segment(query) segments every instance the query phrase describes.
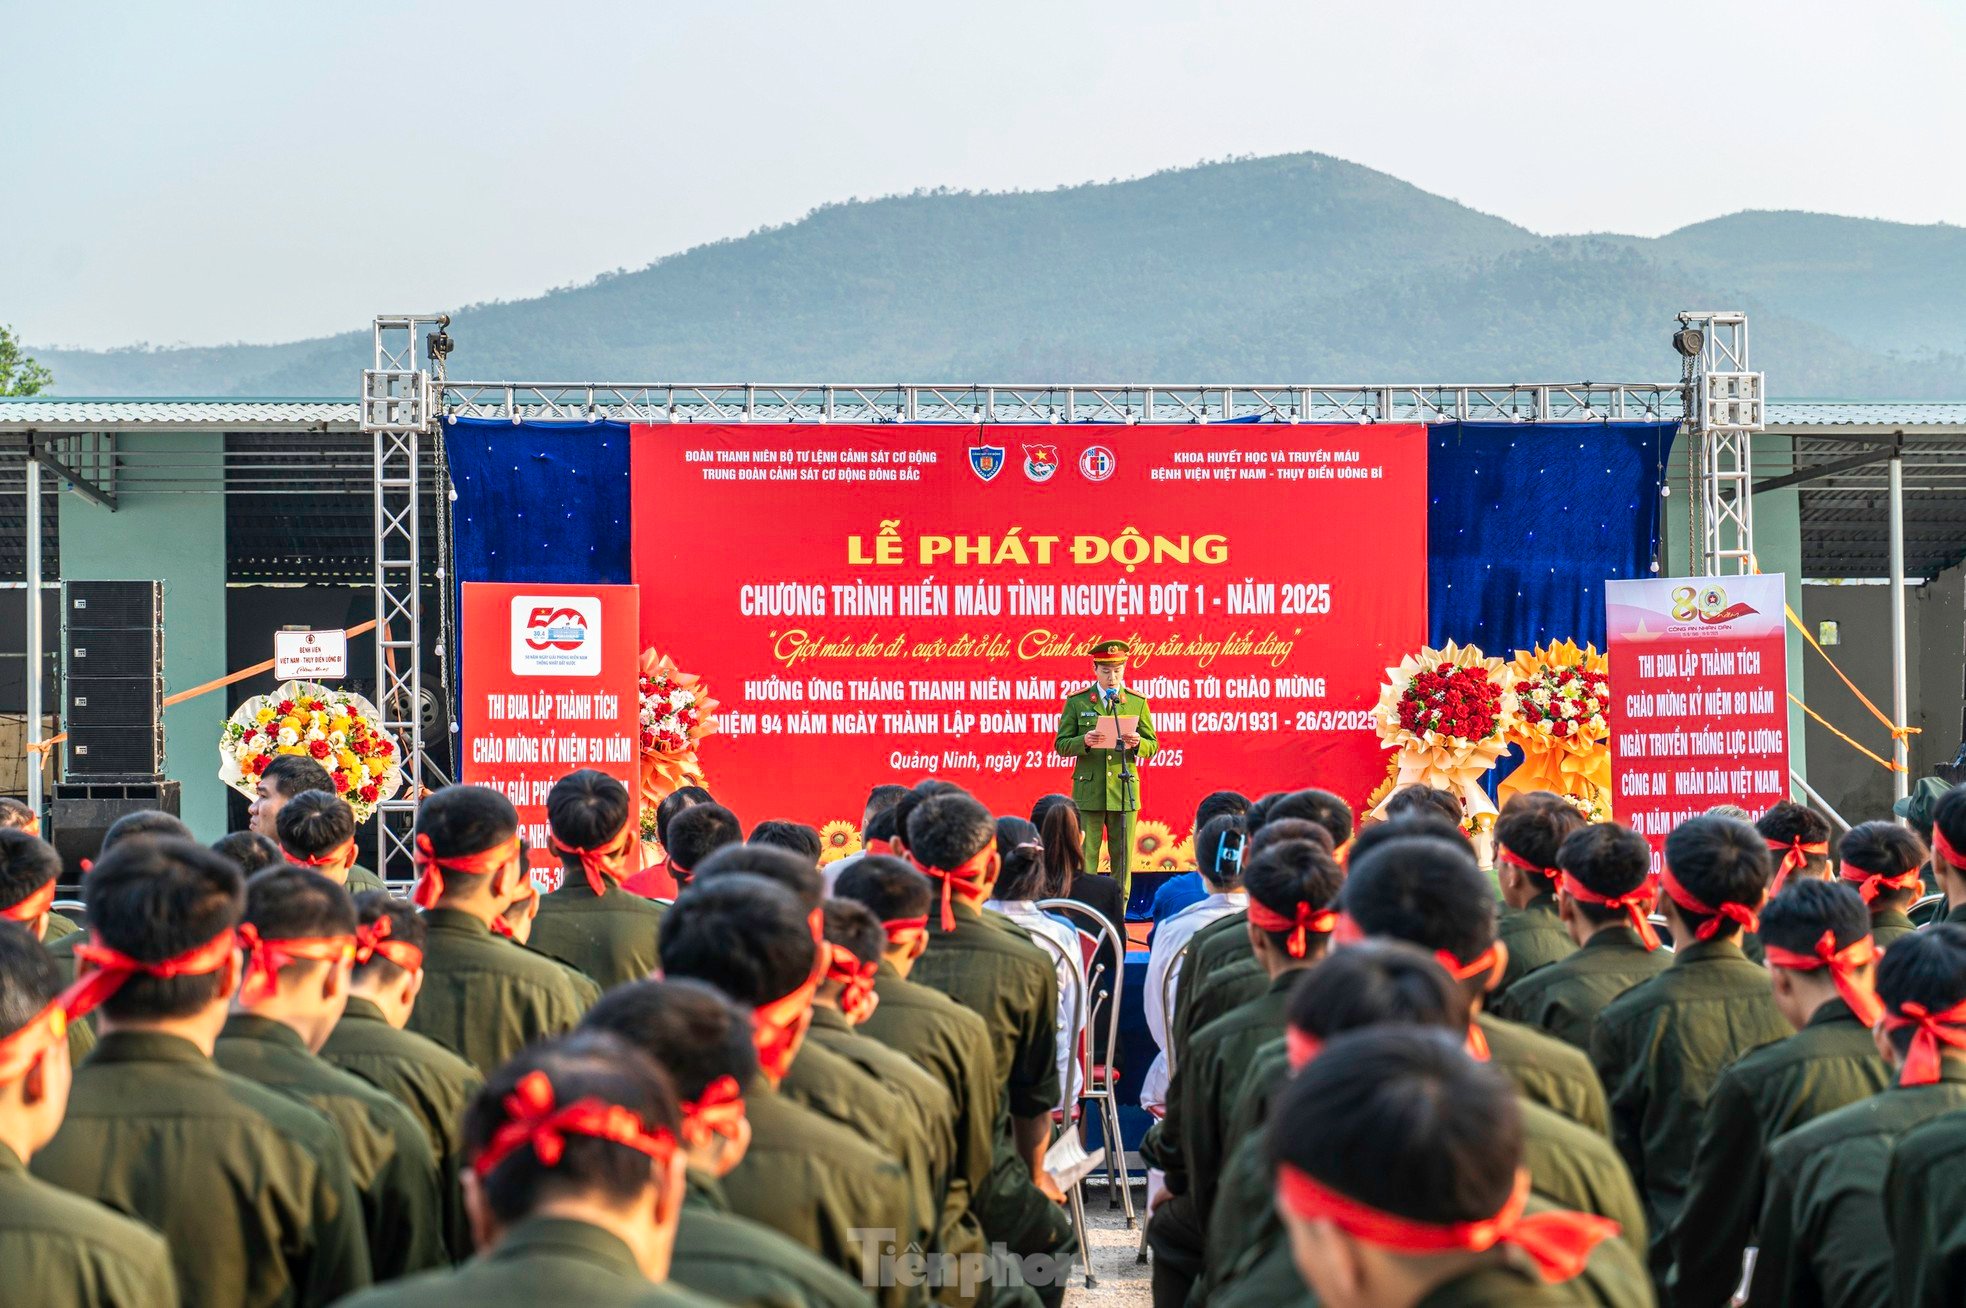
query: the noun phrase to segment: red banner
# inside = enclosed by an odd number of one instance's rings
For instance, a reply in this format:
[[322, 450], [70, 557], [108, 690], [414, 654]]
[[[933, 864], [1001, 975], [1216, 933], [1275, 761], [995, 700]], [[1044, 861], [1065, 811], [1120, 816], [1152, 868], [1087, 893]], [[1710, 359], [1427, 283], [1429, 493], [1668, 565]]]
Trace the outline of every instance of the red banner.
[[1207, 425], [1137, 426], [677, 425], [632, 428], [635, 577], [643, 589], [642, 641], [703, 678], [722, 706], [719, 730], [699, 750], [709, 787], [748, 824], [768, 818], [857, 823], [871, 786], [935, 776], [961, 784], [1002, 814], [1023, 814], [1041, 793], [1070, 790], [1070, 763], [1052, 749], [1062, 698], [1091, 684], [1090, 644], [1114, 636], [1133, 643], [1127, 684], [1149, 699], [1160, 748], [1140, 774], [1142, 817], [1182, 836], [1207, 791], [1331, 787], [1356, 803], [1385, 776], [1386, 756], [1367, 720], [1386, 667], [1423, 642], [1426, 610], [1426, 438], [1422, 426]]
[[548, 892], [559, 887], [561, 864], [549, 850], [545, 801], [552, 784], [570, 771], [590, 767], [621, 778], [633, 798], [639, 795], [638, 602], [635, 586], [560, 586], [541, 584], [465, 583], [462, 588], [462, 781], [498, 789], [518, 808], [521, 836], [529, 842], [534, 881]]
[[1756, 815], [1790, 794], [1784, 578], [1779, 573], [1721, 578], [1665, 578], [1607, 582], [1606, 595], [1611, 712], [1608, 716], [1614, 780], [1614, 815], [1650, 841], [1657, 862], [1667, 836], [1679, 823], [1721, 804], [1736, 804]]

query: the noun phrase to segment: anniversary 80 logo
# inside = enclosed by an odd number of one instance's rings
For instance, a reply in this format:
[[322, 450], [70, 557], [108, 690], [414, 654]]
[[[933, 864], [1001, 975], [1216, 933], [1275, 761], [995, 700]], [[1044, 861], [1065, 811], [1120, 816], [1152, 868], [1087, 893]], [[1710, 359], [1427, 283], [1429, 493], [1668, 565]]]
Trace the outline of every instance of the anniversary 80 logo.
[[1718, 585], [1709, 585], [1702, 588], [1687, 586], [1676, 587], [1672, 592], [1671, 616], [1675, 622], [1698, 622], [1708, 625], [1720, 625], [1757, 612], [1753, 607], [1744, 603], [1728, 604], [1726, 590]]

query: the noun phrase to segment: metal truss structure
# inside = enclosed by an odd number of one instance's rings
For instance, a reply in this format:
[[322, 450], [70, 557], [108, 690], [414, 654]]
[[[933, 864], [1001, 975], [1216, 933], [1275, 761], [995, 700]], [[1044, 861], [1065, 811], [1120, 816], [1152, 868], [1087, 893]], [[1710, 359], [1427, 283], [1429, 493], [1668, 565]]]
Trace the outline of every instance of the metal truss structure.
[[1697, 461], [1699, 493], [1692, 503], [1698, 519], [1693, 537], [1699, 541], [1698, 568], [1700, 575], [1744, 574], [1756, 570], [1752, 525], [1752, 439], [1764, 427], [1764, 378], [1749, 369], [1747, 317], [1739, 311], [1693, 311], [1678, 315], [1683, 329], [1676, 341], [1684, 357], [1685, 425], [1692, 438], [1692, 457]]

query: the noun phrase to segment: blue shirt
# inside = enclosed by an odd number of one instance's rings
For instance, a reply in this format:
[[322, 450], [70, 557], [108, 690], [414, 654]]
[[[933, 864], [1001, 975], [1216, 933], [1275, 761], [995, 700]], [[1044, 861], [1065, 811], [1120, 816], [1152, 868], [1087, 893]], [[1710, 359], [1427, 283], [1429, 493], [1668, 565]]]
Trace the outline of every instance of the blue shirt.
[[1157, 924], [1207, 897], [1208, 891], [1198, 870], [1169, 877], [1156, 892], [1153, 902], [1151, 918]]

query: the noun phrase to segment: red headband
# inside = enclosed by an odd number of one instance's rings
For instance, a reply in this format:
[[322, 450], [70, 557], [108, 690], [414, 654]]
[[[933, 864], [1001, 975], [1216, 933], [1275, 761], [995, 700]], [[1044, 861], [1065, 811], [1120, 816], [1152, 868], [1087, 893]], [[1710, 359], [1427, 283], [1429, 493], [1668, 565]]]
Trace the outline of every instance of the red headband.
[[712, 1135], [734, 1140], [746, 1115], [745, 1104], [738, 1082], [733, 1076], [725, 1075], [710, 1082], [696, 1099], [681, 1103], [683, 1139], [692, 1147], [700, 1147], [708, 1143]]
[[437, 903], [444, 891], [444, 872], [449, 871], [472, 875], [489, 875], [518, 853], [521, 845], [516, 831], [512, 836], [488, 849], [472, 854], [438, 857], [428, 836], [420, 833], [416, 836], [414, 862], [419, 875], [412, 891], [412, 901], [422, 908], [429, 908]]
[[1498, 846], [1500, 862], [1519, 869], [1538, 874], [1554, 883], [1562, 876], [1561, 868], [1549, 867], [1534, 863], [1518, 855], [1505, 846]]
[[386, 915], [358, 928], [355, 937], [355, 960], [358, 965], [368, 964], [374, 957], [379, 956], [405, 970], [413, 972], [421, 968], [423, 961], [423, 951], [412, 943], [394, 938], [392, 920]]
[[504, 1097], [506, 1119], [472, 1163], [477, 1176], [485, 1177], [514, 1152], [529, 1147], [542, 1166], [555, 1168], [563, 1155], [566, 1135], [581, 1135], [630, 1147], [665, 1165], [674, 1154], [677, 1140], [666, 1130], [649, 1131], [633, 1110], [589, 1097], [562, 1108], [557, 1107], [553, 1085], [545, 1073], [535, 1070], [521, 1077], [514, 1092]]
[[1883, 1018], [1885, 1029], [1891, 1031], [1911, 1027], [1916, 1027], [1899, 1076], [1899, 1085], [1906, 1086], [1934, 1084], [1939, 1080], [1941, 1057], [1939, 1047], [1942, 1043], [1957, 1049], [1966, 1049], [1966, 1032], [1960, 1028], [1966, 1021], [1966, 1001], [1935, 1013], [1916, 1001], [1908, 1001], [1894, 1011], [1887, 1011]]
[[1648, 951], [1656, 950], [1662, 944], [1648, 918], [1657, 901], [1658, 889], [1649, 875], [1636, 888], [1615, 896], [1604, 896], [1590, 889], [1569, 873], [1562, 873], [1560, 888], [1574, 900], [1600, 907], [1625, 910], [1632, 926]]
[[33, 922], [50, 909], [56, 896], [57, 885], [53, 879], [14, 904], [0, 910], [0, 918], [24, 924]]
[[889, 943], [898, 943], [903, 936], [913, 931], [925, 929], [929, 918], [923, 915], [916, 917], [910, 917], [885, 920], [881, 924]]
[[888, 854], [891, 850], [891, 843], [888, 839], [875, 838], [865, 841], [862, 851], [865, 854]]
[[1701, 941], [1711, 940], [1719, 931], [1724, 919], [1739, 923], [1745, 932], [1758, 931], [1758, 914], [1754, 909], [1734, 902], [1724, 903], [1717, 909], [1706, 904], [1690, 893], [1676, 877], [1668, 866], [1662, 866], [1661, 881], [1668, 896], [1683, 910], [1707, 918], [1694, 929], [1695, 938]]
[[1770, 888], [1770, 895], [1779, 893], [1789, 874], [1806, 866], [1809, 857], [1828, 854], [1830, 845], [1826, 842], [1814, 842], [1806, 843], [1798, 836], [1789, 841], [1768, 840], [1768, 846], [1771, 852], [1782, 852], [1783, 856]]
[[911, 857], [915, 867], [927, 877], [941, 880], [940, 913], [941, 929], [946, 932], [955, 930], [955, 920], [952, 908], [952, 892], [957, 889], [974, 894], [980, 894], [984, 887], [977, 878], [994, 849], [993, 845], [987, 845], [959, 868], [951, 870], [932, 868]]
[[1318, 908], [1299, 900], [1294, 906], [1294, 916], [1286, 916], [1267, 907], [1252, 897], [1248, 900], [1247, 919], [1253, 925], [1267, 932], [1290, 932], [1285, 949], [1292, 959], [1302, 959], [1308, 954], [1308, 934], [1329, 935], [1337, 928], [1338, 914], [1330, 908]]
[[1884, 892], [1920, 889], [1923, 883], [1919, 869], [1914, 867], [1896, 875], [1888, 875], [1861, 868], [1845, 860], [1839, 865], [1842, 880], [1855, 883], [1865, 903], [1871, 906]]
[[0, 1084], [12, 1082], [28, 1071], [43, 1053], [65, 1039], [69, 1016], [64, 1006], [64, 995], [51, 1000], [30, 1022], [0, 1040]]
[[[234, 955], [237, 944], [235, 932], [229, 928], [208, 941], [178, 955], [154, 963], [141, 961], [92, 939], [75, 947], [74, 954], [78, 963], [78, 979], [62, 997], [70, 1021], [81, 1018], [112, 996], [137, 974], [160, 979], [208, 975], [221, 970]], [[79, 971], [80, 964], [91, 965], [88, 971]]]
[[1456, 981], [1464, 981], [1480, 975], [1496, 966], [1498, 949], [1497, 944], [1493, 943], [1472, 959], [1464, 963], [1450, 951], [1443, 949], [1435, 951], [1434, 957], [1450, 974]]
[[794, 1043], [801, 1029], [799, 1019], [809, 1012], [814, 993], [827, 972], [829, 952], [823, 937], [823, 911], [815, 908], [808, 919], [815, 947], [813, 967], [805, 981], [780, 998], [755, 1006], [753, 1010], [753, 1035], [762, 1070], [775, 1083], [782, 1080], [789, 1068], [794, 1052]]
[[1879, 955], [1872, 936], [1866, 934], [1842, 950], [1836, 949], [1833, 931], [1825, 930], [1808, 955], [1764, 943], [1766, 961], [1770, 966], [1801, 971], [1811, 971], [1827, 967], [1831, 972], [1837, 991], [1858, 1018], [1867, 1026], [1873, 1026], [1883, 1014], [1883, 1006], [1873, 990], [1857, 986], [1854, 976], [1854, 969], [1875, 962]]
[[1956, 870], [1966, 871], [1966, 855], [1963, 855], [1951, 845], [1943, 831], [1934, 826], [1931, 850]]
[[1529, 1193], [1528, 1171], [1520, 1169], [1509, 1198], [1494, 1216], [1480, 1221], [1440, 1224], [1422, 1222], [1378, 1210], [1323, 1185], [1301, 1170], [1287, 1163], [1279, 1165], [1276, 1192], [1279, 1206], [1302, 1221], [1328, 1221], [1348, 1235], [1374, 1245], [1404, 1254], [1479, 1253], [1504, 1242], [1527, 1253], [1545, 1282], [1560, 1283], [1581, 1274], [1595, 1245], [1620, 1233], [1619, 1224], [1602, 1217], [1565, 1211], [1523, 1216]]
[[879, 962], [862, 963], [856, 955], [841, 945], [830, 943], [824, 946], [828, 959], [825, 980], [840, 982], [843, 986], [838, 998], [839, 1008], [849, 1023], [856, 1026], [870, 1018], [879, 1002], [874, 987]]
[[1287, 1057], [1290, 1069], [1294, 1072], [1300, 1070], [1310, 1062], [1321, 1052], [1324, 1043], [1321, 1039], [1292, 1025], [1287, 1025], [1285, 1035]]
[[578, 860], [590, 887], [597, 896], [604, 896], [610, 883], [618, 886], [625, 877], [625, 860], [632, 843], [629, 821], [625, 818], [622, 827], [603, 846], [587, 849], [567, 845], [556, 836], [549, 835], [549, 846], [555, 853]]
[[336, 870], [345, 870], [353, 865], [356, 855], [356, 840], [352, 837], [319, 855], [306, 857], [297, 855], [282, 844], [282, 852], [287, 861], [296, 865], [313, 868], [332, 868]]
[[241, 1003], [250, 1006], [272, 995], [277, 989], [280, 970], [298, 961], [337, 962], [354, 957], [358, 942], [354, 935], [269, 939], [264, 937], [253, 923], [244, 923], [237, 930], [237, 942], [246, 954], [245, 972], [238, 995]]

